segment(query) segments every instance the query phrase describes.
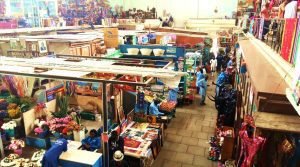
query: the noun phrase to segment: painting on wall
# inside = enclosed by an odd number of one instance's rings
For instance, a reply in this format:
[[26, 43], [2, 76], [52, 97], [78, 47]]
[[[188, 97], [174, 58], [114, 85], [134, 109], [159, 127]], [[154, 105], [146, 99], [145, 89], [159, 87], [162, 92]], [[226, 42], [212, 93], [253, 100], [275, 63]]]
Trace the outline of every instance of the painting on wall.
[[41, 53], [47, 53], [48, 52], [47, 49], [47, 45], [45, 40], [40, 40], [42, 41], [38, 41], [39, 51]]

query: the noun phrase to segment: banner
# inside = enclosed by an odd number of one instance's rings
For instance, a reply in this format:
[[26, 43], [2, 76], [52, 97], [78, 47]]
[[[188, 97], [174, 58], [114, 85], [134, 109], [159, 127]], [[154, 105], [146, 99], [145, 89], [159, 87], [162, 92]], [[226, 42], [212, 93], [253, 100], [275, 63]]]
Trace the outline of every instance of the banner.
[[283, 38], [281, 48], [281, 55], [286, 61], [290, 62], [292, 53], [293, 46], [295, 35], [297, 23], [297, 19], [291, 18], [287, 19], [285, 19], [285, 24], [283, 34]]

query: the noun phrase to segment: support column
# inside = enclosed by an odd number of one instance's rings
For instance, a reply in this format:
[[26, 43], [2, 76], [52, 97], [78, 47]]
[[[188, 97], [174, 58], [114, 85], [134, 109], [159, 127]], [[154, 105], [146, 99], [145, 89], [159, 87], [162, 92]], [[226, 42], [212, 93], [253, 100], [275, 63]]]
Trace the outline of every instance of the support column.
[[[108, 117], [107, 100], [107, 93], [106, 86], [107, 86], [106, 82], [103, 82], [102, 85], [102, 92], [103, 108], [103, 112], [102, 110], [103, 118], [103, 133], [108, 136]], [[103, 141], [103, 167], [109, 167], [109, 152], [108, 141]]]

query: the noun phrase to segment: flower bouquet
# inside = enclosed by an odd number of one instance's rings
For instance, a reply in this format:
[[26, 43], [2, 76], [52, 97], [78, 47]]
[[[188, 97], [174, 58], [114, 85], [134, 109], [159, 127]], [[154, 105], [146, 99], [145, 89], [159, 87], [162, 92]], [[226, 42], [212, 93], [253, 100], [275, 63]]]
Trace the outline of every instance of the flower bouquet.
[[38, 119], [36, 119], [34, 123], [35, 125], [34, 131], [35, 135], [38, 135], [40, 139], [41, 138], [45, 138], [49, 133], [49, 127], [46, 122], [46, 121]]
[[12, 119], [17, 122], [15, 123], [19, 126], [21, 123], [21, 111], [19, 106], [18, 108], [18, 105], [14, 103], [10, 103], [7, 108], [8, 110], [9, 119], [10, 118]]
[[73, 112], [69, 115], [71, 115], [73, 119], [74, 120], [70, 122], [68, 127], [73, 130], [73, 136], [75, 141], [80, 141], [84, 139], [85, 137], [85, 128], [81, 123], [81, 118], [79, 113], [77, 112]]
[[45, 119], [46, 115], [46, 104], [44, 103], [38, 103], [35, 107], [34, 109], [36, 118], [41, 119]]
[[11, 139], [11, 145], [10, 143], [7, 147], [8, 150], [13, 150], [14, 152], [15, 153], [19, 155], [23, 154], [22, 153], [22, 148], [25, 147], [25, 142], [22, 140], [17, 139], [13, 139], [12, 141]]
[[10, 154], [10, 155], [1, 160], [0, 166], [3, 167], [8, 167], [15, 166], [16, 164], [16, 159], [19, 158], [19, 155], [15, 154]]
[[1, 127], [4, 131], [5, 129], [5, 134], [9, 137], [14, 137], [15, 135], [15, 130], [14, 130], [17, 125], [15, 121], [10, 121], [6, 123], [4, 123]]
[[47, 122], [47, 124], [49, 127], [49, 129], [55, 137], [59, 137], [62, 132], [63, 134], [63, 131], [68, 125], [72, 120], [72, 117], [68, 116], [67, 116], [63, 118], [54, 118]]

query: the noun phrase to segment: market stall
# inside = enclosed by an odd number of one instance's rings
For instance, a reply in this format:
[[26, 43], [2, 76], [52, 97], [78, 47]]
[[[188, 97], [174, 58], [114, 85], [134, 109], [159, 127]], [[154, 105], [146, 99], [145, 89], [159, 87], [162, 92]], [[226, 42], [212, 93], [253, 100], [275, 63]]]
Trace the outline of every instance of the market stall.
[[[27, 59], [2, 57], [1, 60], [2, 65], [0, 70], [4, 77], [8, 79], [17, 79], [19, 76], [23, 78], [23, 82], [30, 83], [34, 83], [35, 78], [47, 78], [47, 80], [64, 80], [63, 85], [67, 87], [61, 93], [59, 85], [51, 84], [52, 87], [43, 86], [47, 89], [39, 93], [38, 99], [46, 102], [44, 103], [37, 103], [35, 109], [27, 112], [23, 113], [25, 129], [26, 139], [26, 143], [34, 146], [38, 143], [44, 142], [46, 146], [54, 141], [57, 134], [64, 133], [71, 139], [76, 136], [69, 136], [76, 133], [70, 131], [69, 126], [75, 123], [71, 129], [76, 129], [81, 130], [81, 125], [78, 121], [76, 115], [71, 117], [68, 112], [79, 112], [81, 117], [89, 117], [97, 113], [102, 113], [102, 122], [104, 126], [104, 135], [108, 133], [109, 126], [108, 122], [107, 101], [111, 99], [111, 96], [116, 89], [109, 84], [121, 85], [146, 86], [152, 79], [157, 77], [163, 79], [176, 77], [180, 77], [186, 73], [164, 69], [144, 67], [136, 67], [117, 65], [113, 64], [122, 62], [126, 64], [126, 60], [116, 60], [110, 59], [99, 61], [79, 59], [74, 62], [67, 58], [41, 58]], [[101, 98], [95, 98], [94, 103], [86, 104], [72, 95], [83, 93], [84, 92], [78, 92], [81, 88], [75, 85], [78, 81], [90, 83], [101, 83], [92, 86], [94, 95]], [[45, 131], [42, 126], [41, 119], [36, 122], [34, 119], [39, 112], [44, 113], [41, 117], [51, 115], [50, 119], [47, 119], [49, 127], [52, 133], [50, 137], [46, 136], [42, 137], [41, 136], [31, 137], [31, 131], [42, 135]], [[120, 75], [138, 76], [144, 79], [137, 82], [138, 81], [119, 80]], [[103, 147], [104, 165], [108, 162], [107, 146], [104, 141]], [[30, 94], [27, 90], [23, 93], [24, 89], [17, 88], [17, 96], [21, 93]], [[74, 97], [75, 97], [75, 108], [68, 107]], [[82, 108], [91, 111], [88, 113], [83, 112]], [[85, 99], [93, 99], [89, 96], [85, 96]], [[71, 95], [68, 99], [64, 94]], [[37, 141], [35, 144], [32, 144], [33, 139]], [[57, 128], [58, 123], [63, 128]], [[172, 83], [164, 82], [168, 85], [172, 85]], [[122, 106], [122, 102], [115, 101]], [[89, 90], [84, 87], [85, 93]], [[34, 79], [30, 82], [28, 82], [30, 78]], [[109, 89], [114, 88], [112, 93]], [[14, 106], [14, 110], [19, 109]], [[13, 87], [10, 87], [10, 93], [11, 91]], [[13, 86], [12, 83], [7, 85]], [[48, 111], [44, 111], [46, 107]], [[38, 131], [40, 127], [42, 131]], [[35, 123], [37, 123], [37, 128], [36, 128]], [[118, 77], [114, 78], [116, 74]], [[81, 107], [79, 110], [77, 106]], [[96, 105], [100, 102], [99, 106]]]

